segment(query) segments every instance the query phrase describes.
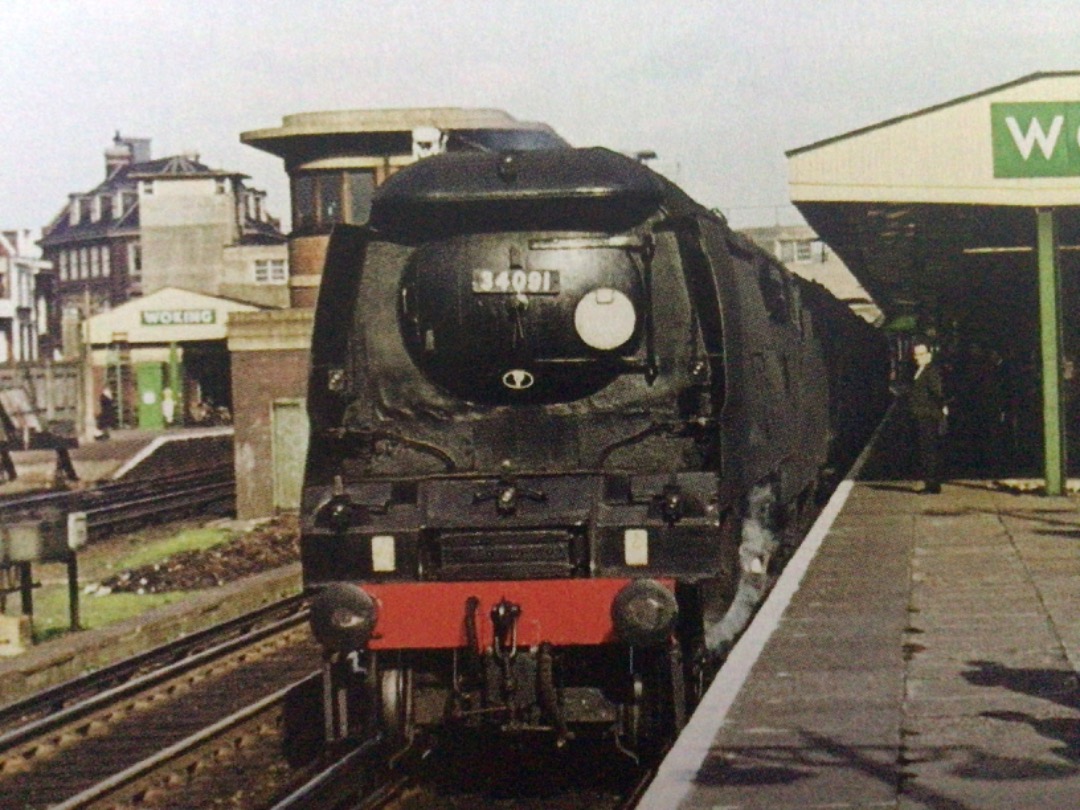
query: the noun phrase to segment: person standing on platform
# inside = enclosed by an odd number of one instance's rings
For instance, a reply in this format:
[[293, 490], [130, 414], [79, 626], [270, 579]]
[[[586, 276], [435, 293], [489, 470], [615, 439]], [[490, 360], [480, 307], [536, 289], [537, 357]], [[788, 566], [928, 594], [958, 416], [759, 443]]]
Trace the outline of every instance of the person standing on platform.
[[919, 465], [924, 484], [921, 494], [936, 494], [941, 492], [940, 473], [940, 453], [941, 437], [945, 432], [948, 409], [945, 398], [943, 382], [939, 369], [934, 363], [933, 353], [927, 342], [919, 341], [913, 345], [913, 356], [916, 368], [909, 396], [909, 409], [915, 423]]
[[99, 400], [98, 427], [99, 432], [98, 439], [109, 439], [110, 431], [117, 428], [119, 423], [118, 418], [117, 407], [110, 388], [106, 386], [102, 391]]
[[171, 387], [164, 387], [162, 394], [162, 399], [161, 406], [164, 423], [166, 428], [172, 427], [175, 419], [176, 402]]

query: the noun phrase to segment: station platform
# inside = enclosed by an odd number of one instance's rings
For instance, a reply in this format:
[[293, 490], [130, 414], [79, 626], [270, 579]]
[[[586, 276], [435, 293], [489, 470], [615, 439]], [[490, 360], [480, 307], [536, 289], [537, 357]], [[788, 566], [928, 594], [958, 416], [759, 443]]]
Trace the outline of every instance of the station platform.
[[1037, 495], [1035, 481], [947, 480], [940, 495], [918, 495], [919, 483], [883, 473], [911, 452], [897, 432], [885, 432], [856, 467], [855, 479], [843, 482], [731, 655], [638, 806], [642, 810], [805, 810], [809, 808], [931, 808], [935, 810], [1050, 810], [1080, 806], [1080, 499]]
[[[79, 446], [68, 451], [79, 480], [68, 484], [68, 489], [121, 479], [140, 466], [140, 473], [152, 474], [157, 458], [173, 467], [187, 463], [174, 452], [165, 454], [161, 450], [166, 444], [177, 448], [191, 443], [191, 465], [205, 464], [220, 457], [227, 460], [233, 427], [193, 427], [164, 430], [145, 430], [129, 429], [113, 431], [108, 439], [82, 441]], [[16, 480], [0, 482], [0, 497], [53, 488], [56, 484], [56, 452], [50, 449], [14, 450], [11, 455], [17, 472]], [[227, 439], [222, 449], [215, 446]]]

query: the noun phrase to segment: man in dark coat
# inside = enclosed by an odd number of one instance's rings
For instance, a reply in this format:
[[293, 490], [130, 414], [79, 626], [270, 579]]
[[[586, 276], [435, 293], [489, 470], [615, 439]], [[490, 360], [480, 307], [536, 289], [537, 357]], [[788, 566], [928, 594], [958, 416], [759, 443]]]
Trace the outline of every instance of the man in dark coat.
[[116, 404], [110, 388], [106, 386], [101, 393], [99, 400], [99, 411], [97, 419], [97, 425], [99, 433], [97, 438], [104, 439], [108, 439], [110, 435], [110, 430], [115, 430], [118, 426], [118, 416]]
[[912, 347], [916, 369], [909, 397], [909, 406], [916, 428], [919, 465], [924, 482], [923, 494], [936, 494], [941, 492], [940, 475], [940, 441], [946, 425], [947, 409], [941, 373], [933, 361], [933, 353], [927, 342], [918, 342]]

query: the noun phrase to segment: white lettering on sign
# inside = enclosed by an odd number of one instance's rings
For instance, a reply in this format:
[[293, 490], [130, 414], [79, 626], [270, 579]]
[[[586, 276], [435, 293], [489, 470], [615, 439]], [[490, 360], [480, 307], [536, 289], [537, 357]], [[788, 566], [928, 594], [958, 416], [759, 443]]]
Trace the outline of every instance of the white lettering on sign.
[[1031, 119], [1026, 133], [1021, 132], [1020, 127], [1015, 117], [1010, 116], [1006, 118], [1006, 124], [1017, 148], [1025, 161], [1029, 158], [1037, 141], [1044, 158], [1049, 159], [1053, 153], [1065, 121], [1064, 115], [1058, 115], [1053, 118], [1049, 132], [1045, 133], [1039, 120], [1035, 116]]
[[149, 310], [141, 312], [141, 320], [144, 325], [202, 325], [215, 323], [217, 313], [212, 309], [189, 309], [181, 310]]

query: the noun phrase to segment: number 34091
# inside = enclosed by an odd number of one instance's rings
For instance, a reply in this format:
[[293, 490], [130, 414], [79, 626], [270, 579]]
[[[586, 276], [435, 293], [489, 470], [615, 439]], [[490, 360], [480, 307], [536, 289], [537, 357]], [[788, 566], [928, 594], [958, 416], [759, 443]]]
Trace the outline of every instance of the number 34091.
[[473, 271], [472, 280], [472, 289], [474, 293], [489, 294], [555, 294], [559, 292], [559, 272], [555, 270], [534, 270], [516, 269], [498, 270], [478, 269]]

